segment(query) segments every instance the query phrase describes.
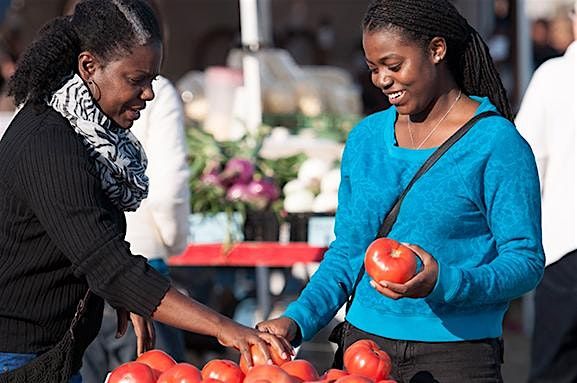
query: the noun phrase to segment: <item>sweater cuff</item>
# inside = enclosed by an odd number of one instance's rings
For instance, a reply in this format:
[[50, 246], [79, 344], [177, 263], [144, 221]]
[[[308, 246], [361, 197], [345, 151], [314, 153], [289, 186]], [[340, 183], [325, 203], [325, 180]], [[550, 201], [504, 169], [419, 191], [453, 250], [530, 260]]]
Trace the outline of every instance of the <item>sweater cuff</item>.
[[109, 298], [109, 302], [114, 306], [114, 298], [118, 299], [118, 304], [130, 311], [147, 318], [150, 318], [157, 308], [169, 289], [171, 285], [169, 280], [149, 265], [143, 257], [143, 261], [142, 266], [127, 268], [110, 288], [114, 291], [120, 292], [113, 297]]
[[436, 284], [432, 291], [427, 298], [429, 300], [446, 303], [451, 301], [456, 294], [461, 283], [462, 277], [463, 277], [461, 272], [458, 268], [438, 263], [438, 274]]
[[295, 347], [299, 345], [304, 341], [310, 340], [315, 334], [316, 323], [314, 322], [315, 314], [304, 310], [302, 306], [297, 306], [296, 303], [291, 303], [287, 308], [283, 315], [295, 321], [299, 329], [297, 332], [298, 336], [290, 343]]

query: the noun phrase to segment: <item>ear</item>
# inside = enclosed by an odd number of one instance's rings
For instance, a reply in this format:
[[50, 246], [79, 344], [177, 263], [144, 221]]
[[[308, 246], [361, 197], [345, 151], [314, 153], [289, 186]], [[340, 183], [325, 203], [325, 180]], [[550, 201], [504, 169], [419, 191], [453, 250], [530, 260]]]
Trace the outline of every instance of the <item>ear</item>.
[[87, 51], [82, 51], [78, 56], [78, 72], [81, 78], [85, 81], [87, 81], [93, 76], [100, 64], [99, 61], [95, 55]]
[[428, 50], [431, 59], [434, 64], [438, 64], [445, 58], [447, 50], [446, 40], [442, 37], [433, 37], [429, 43]]

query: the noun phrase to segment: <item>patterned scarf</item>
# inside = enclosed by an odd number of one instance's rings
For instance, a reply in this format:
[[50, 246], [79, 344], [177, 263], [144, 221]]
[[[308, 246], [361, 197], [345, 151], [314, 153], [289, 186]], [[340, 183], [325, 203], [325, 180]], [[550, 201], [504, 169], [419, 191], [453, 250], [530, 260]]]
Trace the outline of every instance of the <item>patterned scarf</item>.
[[135, 136], [127, 129], [121, 128], [111, 121], [99, 108], [92, 97], [88, 88], [79, 75], [75, 74], [57, 91], [47, 103], [69, 121], [76, 133], [80, 135], [89, 152], [91, 158], [95, 159], [97, 169], [100, 175], [102, 187], [106, 194], [117, 207], [124, 211], [135, 211], [148, 193], [148, 178], [145, 174], [147, 161], [143, 148]]

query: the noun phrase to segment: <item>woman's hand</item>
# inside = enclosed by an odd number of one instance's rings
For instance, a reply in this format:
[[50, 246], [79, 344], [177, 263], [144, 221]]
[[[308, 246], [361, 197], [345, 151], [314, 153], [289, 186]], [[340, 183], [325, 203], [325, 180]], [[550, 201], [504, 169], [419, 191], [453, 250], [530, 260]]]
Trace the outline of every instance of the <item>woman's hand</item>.
[[155, 348], [155, 330], [154, 325], [152, 319], [147, 319], [143, 317], [133, 313], [130, 314], [130, 319], [133, 325], [137, 340], [137, 356], [139, 356], [143, 353], [147, 351]]
[[423, 264], [422, 270], [404, 284], [395, 283], [387, 281], [377, 281], [371, 280], [371, 286], [384, 295], [395, 300], [401, 298], [420, 298], [428, 296], [433, 289], [436, 283], [438, 275], [438, 265], [433, 256], [418, 246], [411, 244], [403, 244], [412, 250], [421, 260]]
[[116, 308], [117, 318], [117, 327], [116, 338], [122, 337], [126, 332], [129, 320], [132, 322], [137, 340], [137, 356], [140, 356], [142, 353], [155, 347], [155, 332], [152, 319], [146, 319], [136, 314], [131, 313], [129, 314], [127, 310], [120, 308]]
[[247, 362], [247, 366], [252, 367], [253, 364], [250, 349], [251, 345], [257, 345], [261, 350], [267, 360], [272, 360], [269, 345], [274, 348], [281, 357], [286, 360], [290, 360], [294, 353], [293, 349], [286, 339], [272, 334], [255, 330], [241, 325], [231, 320], [223, 323], [217, 335], [219, 343], [227, 347], [232, 347], [240, 351], [242, 357]]
[[285, 339], [289, 342], [295, 339], [298, 329], [296, 322], [292, 319], [287, 317], [281, 316], [281, 317], [269, 320], [262, 321], [255, 326], [260, 331], [265, 332], [279, 336]]

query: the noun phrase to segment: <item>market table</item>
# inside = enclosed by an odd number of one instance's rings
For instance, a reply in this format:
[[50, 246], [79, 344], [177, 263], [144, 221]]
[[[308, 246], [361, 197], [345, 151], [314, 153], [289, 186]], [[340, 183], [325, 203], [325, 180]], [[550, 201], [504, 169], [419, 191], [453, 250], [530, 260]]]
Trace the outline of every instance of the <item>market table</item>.
[[327, 248], [319, 246], [312, 246], [304, 242], [281, 243], [277, 242], [247, 242], [236, 242], [226, 249], [222, 244], [205, 244], [195, 243], [189, 244], [181, 255], [169, 258], [169, 266], [174, 267], [254, 267], [256, 271], [256, 278], [258, 311], [257, 315], [260, 321], [266, 319], [271, 312], [270, 284], [269, 267], [290, 267], [298, 263], [320, 262]]

